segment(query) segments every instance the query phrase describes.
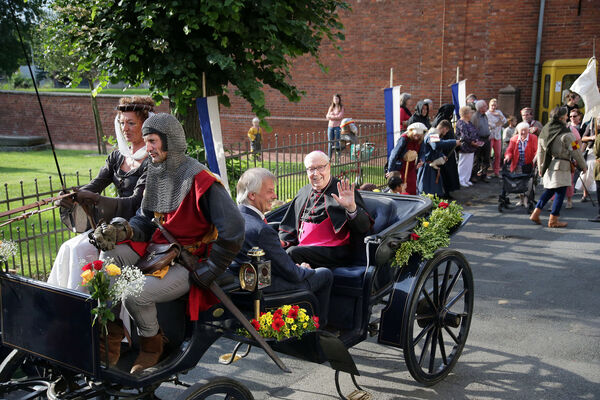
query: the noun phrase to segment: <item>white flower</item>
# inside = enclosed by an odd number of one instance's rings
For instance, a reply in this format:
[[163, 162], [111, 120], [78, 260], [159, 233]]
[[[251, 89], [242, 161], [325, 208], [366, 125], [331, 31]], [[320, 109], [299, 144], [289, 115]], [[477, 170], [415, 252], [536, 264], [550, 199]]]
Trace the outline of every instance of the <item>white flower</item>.
[[121, 273], [115, 281], [110, 291], [110, 296], [113, 301], [123, 301], [129, 297], [137, 297], [141, 292], [144, 286], [145, 277], [139, 269], [133, 266], [125, 266], [121, 269]]
[[13, 241], [7, 240], [3, 240], [5, 241], [0, 240], [0, 262], [4, 262], [8, 260], [8, 259], [16, 254], [18, 249], [17, 244]]

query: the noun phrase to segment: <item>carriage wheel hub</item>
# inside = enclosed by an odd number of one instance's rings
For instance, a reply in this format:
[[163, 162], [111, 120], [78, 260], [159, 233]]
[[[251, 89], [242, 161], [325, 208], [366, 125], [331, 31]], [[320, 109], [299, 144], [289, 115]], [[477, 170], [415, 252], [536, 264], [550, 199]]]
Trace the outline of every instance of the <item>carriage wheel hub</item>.
[[443, 308], [439, 313], [436, 323], [438, 327], [442, 327], [447, 326], [454, 328], [460, 326], [461, 319], [460, 315], [450, 311], [446, 308]]

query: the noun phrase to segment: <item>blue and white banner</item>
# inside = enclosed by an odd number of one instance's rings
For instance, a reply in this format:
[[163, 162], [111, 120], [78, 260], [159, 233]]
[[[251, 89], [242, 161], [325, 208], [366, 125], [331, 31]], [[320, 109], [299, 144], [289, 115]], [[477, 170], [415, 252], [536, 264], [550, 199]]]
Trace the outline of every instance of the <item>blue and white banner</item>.
[[452, 100], [455, 108], [455, 112], [457, 119], [460, 118], [459, 113], [459, 108], [466, 105], [466, 79], [458, 82], [451, 85], [452, 95]]
[[388, 158], [396, 143], [400, 136], [402, 129], [400, 122], [400, 90], [401, 86], [397, 86], [384, 89], [385, 114], [387, 138], [387, 154]]
[[229, 193], [229, 187], [227, 175], [225, 156], [220, 121], [218, 101], [217, 96], [210, 96], [212, 97], [197, 98], [196, 102], [205, 150], [206, 158], [209, 169], [215, 174], [219, 176], [221, 181]]

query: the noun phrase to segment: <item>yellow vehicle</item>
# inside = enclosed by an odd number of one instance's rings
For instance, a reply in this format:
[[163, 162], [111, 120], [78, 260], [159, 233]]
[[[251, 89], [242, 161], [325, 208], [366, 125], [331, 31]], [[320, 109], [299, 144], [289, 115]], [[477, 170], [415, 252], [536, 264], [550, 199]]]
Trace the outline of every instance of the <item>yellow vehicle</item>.
[[[557, 106], [564, 104], [564, 98], [573, 82], [585, 71], [589, 58], [583, 58], [581, 59], [568, 59], [548, 60], [544, 62], [542, 66], [538, 113], [538, 118], [544, 125], [548, 120], [548, 116], [551, 109]], [[584, 104], [581, 99], [579, 105], [582, 112]]]

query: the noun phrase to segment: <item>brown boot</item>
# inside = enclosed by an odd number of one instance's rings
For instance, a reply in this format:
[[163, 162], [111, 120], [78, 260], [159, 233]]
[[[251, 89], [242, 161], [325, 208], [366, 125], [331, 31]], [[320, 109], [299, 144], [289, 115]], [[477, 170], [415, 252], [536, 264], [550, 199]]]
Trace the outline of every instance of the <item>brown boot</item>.
[[[109, 367], [113, 367], [117, 364], [120, 357], [121, 343], [125, 335], [125, 331], [122, 322], [119, 318], [114, 321], [108, 321], [107, 325], [108, 333], [108, 359]], [[99, 342], [100, 354], [102, 363], [106, 361], [105, 346], [106, 335], [101, 335]]]
[[565, 222], [560, 222], [558, 216], [555, 216], [551, 214], [548, 223], [548, 227], [553, 228], [562, 228], [567, 226], [568, 224]]
[[140, 352], [134, 363], [133, 367], [131, 369], [130, 373], [134, 374], [157, 364], [163, 352], [164, 342], [167, 340], [160, 329], [157, 335], [150, 337], [140, 337]]
[[530, 216], [529, 219], [536, 224], [541, 225], [540, 217], [542, 210], [543, 209], [537, 208], [536, 207]]

